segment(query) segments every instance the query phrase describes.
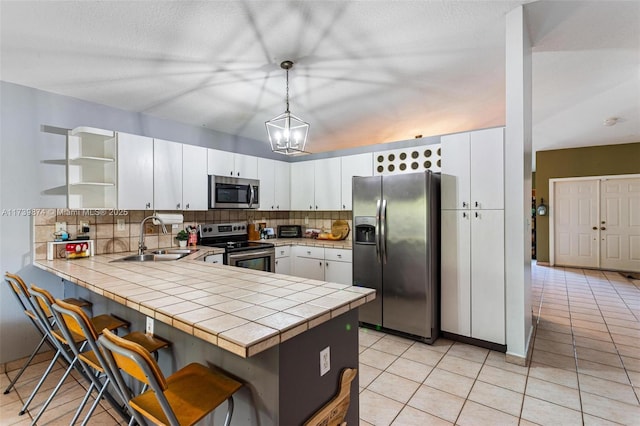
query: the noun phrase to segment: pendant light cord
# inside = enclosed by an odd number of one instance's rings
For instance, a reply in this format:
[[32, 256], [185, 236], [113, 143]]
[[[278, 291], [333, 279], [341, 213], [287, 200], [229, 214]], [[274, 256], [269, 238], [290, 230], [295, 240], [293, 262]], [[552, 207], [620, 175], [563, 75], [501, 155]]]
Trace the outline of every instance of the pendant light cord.
[[289, 69], [286, 69], [286, 113], [289, 113], [289, 76], [288, 78]]

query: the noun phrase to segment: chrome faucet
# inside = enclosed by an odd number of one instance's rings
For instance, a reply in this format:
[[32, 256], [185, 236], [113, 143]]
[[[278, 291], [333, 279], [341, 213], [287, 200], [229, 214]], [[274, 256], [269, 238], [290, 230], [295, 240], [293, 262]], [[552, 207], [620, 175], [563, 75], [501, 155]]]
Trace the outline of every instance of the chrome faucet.
[[143, 255], [147, 248], [144, 243], [144, 235], [145, 237], [144, 226], [145, 222], [150, 219], [155, 219], [159, 221], [162, 226], [162, 230], [164, 234], [167, 234], [167, 230], [164, 223], [160, 217], [154, 215], [146, 217], [141, 221], [140, 226], [140, 231], [138, 249], [138, 255]]

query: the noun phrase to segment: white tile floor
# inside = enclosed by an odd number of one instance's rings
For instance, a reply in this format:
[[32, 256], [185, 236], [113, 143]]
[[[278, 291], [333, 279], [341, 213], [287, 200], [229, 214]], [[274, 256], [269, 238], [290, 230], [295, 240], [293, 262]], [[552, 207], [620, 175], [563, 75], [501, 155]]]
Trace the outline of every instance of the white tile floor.
[[[533, 265], [533, 301], [537, 326], [531, 365], [527, 368], [505, 363], [503, 354], [442, 339], [431, 346], [375, 331], [360, 329], [360, 360], [359, 373], [361, 425], [444, 425], [448, 424], [499, 425], [518, 424], [569, 425], [573, 424], [596, 425], [617, 424], [640, 425], [640, 281], [631, 281], [616, 273], [576, 269], [544, 267]], [[30, 414], [17, 415], [23, 401], [46, 366], [41, 363], [29, 368], [13, 392], [0, 396], [0, 425], [30, 424]], [[40, 421], [40, 425], [68, 424], [84, 392], [76, 379], [69, 380]], [[116, 425], [118, 421], [111, 412], [99, 407], [90, 424]], [[32, 405], [32, 410], [37, 410], [48, 392], [41, 392]], [[12, 372], [0, 376], [0, 386], [6, 387]], [[55, 377], [46, 382], [50, 389], [63, 371], [59, 368]]]

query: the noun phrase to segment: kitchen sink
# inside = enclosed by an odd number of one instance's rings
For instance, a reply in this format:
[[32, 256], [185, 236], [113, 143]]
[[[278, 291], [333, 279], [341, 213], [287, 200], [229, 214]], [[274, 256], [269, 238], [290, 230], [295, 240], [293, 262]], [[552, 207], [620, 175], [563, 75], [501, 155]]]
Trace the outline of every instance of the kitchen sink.
[[182, 254], [187, 255], [195, 252], [199, 250], [197, 249], [159, 249], [161, 250], [156, 250], [151, 253], [156, 254]]
[[190, 253], [148, 253], [141, 255], [132, 255], [121, 258], [113, 261], [115, 262], [122, 261], [134, 261], [138, 262], [155, 261], [172, 261], [177, 260], [188, 255]]

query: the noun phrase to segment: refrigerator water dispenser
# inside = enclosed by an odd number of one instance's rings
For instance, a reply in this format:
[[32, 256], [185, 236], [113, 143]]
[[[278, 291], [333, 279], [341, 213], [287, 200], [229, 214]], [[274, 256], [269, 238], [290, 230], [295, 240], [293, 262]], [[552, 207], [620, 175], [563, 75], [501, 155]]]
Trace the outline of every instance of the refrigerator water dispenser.
[[375, 217], [354, 217], [355, 237], [355, 244], [376, 244], [376, 229], [375, 224], [376, 220]]

